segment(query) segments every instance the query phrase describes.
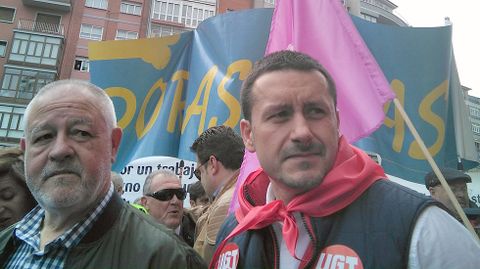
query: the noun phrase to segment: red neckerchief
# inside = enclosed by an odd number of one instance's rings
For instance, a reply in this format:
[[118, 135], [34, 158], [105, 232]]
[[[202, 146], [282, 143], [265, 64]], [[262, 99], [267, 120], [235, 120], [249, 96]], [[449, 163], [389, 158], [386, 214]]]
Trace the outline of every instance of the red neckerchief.
[[[286, 205], [280, 200], [275, 200], [265, 205], [266, 189], [270, 181], [268, 175], [261, 169], [251, 173], [244, 182], [239, 192], [239, 208], [234, 212], [239, 223], [222, 243], [215, 253], [215, 258], [227, 240], [246, 230], [260, 229], [279, 221], [283, 222], [282, 234], [290, 253], [295, 257], [295, 252], [298, 235], [298, 229], [292, 212], [300, 212], [309, 217], [321, 217], [330, 215], [346, 207], [354, 201], [377, 180], [386, 178], [383, 168], [361, 150], [349, 144], [343, 136], [339, 140], [339, 147], [334, 165], [330, 171], [325, 177], [320, 185], [309, 191], [294, 198]], [[264, 202], [255, 206], [251, 205], [244, 195], [248, 192], [253, 200]], [[214, 265], [216, 259], [214, 258], [210, 266]]]

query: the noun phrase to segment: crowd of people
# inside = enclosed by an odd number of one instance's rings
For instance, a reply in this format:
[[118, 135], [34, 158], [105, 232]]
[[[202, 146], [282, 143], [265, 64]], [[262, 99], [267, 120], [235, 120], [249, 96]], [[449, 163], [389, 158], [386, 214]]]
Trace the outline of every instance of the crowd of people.
[[[189, 147], [196, 157], [197, 166], [194, 173], [199, 181], [184, 190], [180, 177], [168, 170], [157, 170], [148, 175], [143, 186], [143, 194], [133, 206], [122, 200], [123, 184], [122, 177], [111, 171], [122, 136], [122, 131], [117, 125], [113, 103], [103, 90], [85, 81], [63, 80], [44, 86], [27, 106], [24, 117], [24, 135], [18, 148], [0, 149], [0, 268], [194, 268], [270, 268], [478, 268], [480, 264], [480, 243], [460, 222], [435, 174], [430, 173], [425, 176], [425, 185], [432, 196], [421, 194], [388, 180], [382, 167], [361, 150], [349, 144], [340, 132], [335, 82], [324, 67], [307, 55], [291, 51], [279, 51], [266, 56], [256, 63], [241, 88], [241, 106], [244, 118], [240, 122], [240, 135], [228, 126], [216, 126], [206, 129]], [[445, 168], [442, 172], [475, 226], [479, 215], [468, 198], [466, 184], [472, 179], [461, 171]], [[234, 213], [229, 212], [245, 150], [256, 153], [261, 167], [249, 175], [238, 190], [238, 207]], [[188, 192], [191, 208], [183, 207]]]

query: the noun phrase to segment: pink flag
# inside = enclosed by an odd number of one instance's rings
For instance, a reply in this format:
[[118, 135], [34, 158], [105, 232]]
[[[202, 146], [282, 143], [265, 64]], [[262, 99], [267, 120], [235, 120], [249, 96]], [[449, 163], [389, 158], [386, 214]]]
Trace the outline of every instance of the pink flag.
[[317, 60], [330, 72], [337, 86], [338, 106], [340, 113], [340, 130], [350, 143], [370, 134], [383, 123], [384, 117], [383, 104], [395, 97], [382, 71], [360, 35], [347, 12], [338, 0], [283, 0], [277, 1], [272, 20], [270, 34], [266, 50], [266, 54], [285, 49], [290, 49], [308, 54]]
[[[385, 116], [383, 109], [384, 104], [395, 97], [394, 92], [390, 89], [389, 84], [382, 71], [357, 30], [346, 10], [341, 4], [339, 0], [282, 0], [276, 2], [276, 6], [273, 14], [269, 38], [266, 50], [266, 54], [281, 50], [289, 49], [305, 53], [311, 56], [321, 63], [331, 74], [336, 84], [337, 90], [337, 105], [340, 116], [340, 130], [349, 142], [353, 142], [372, 133], [382, 124]], [[246, 161], [257, 157], [251, 153], [246, 153], [241, 169], [237, 185], [237, 189], [252, 170], [253, 165], [245, 165]], [[230, 207], [232, 211], [237, 204], [235, 196]]]

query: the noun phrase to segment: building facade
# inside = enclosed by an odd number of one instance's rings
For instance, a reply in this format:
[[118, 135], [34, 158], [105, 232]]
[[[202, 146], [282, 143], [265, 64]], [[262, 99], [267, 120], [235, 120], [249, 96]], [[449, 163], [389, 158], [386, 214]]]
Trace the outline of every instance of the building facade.
[[62, 71], [58, 79], [64, 79], [68, 78], [89, 80], [88, 43], [94, 41], [135, 39], [147, 37], [148, 32], [149, 12], [150, 0], [82, 0], [80, 1], [75, 1], [76, 5], [73, 11], [75, 20], [72, 24], [71, 29], [67, 36], [67, 44], [64, 59], [62, 63]]
[[177, 0], [151, 0], [151, 9], [149, 37], [161, 37], [188, 31], [196, 28], [200, 22], [216, 14], [217, 4], [217, 0], [201, 0], [197, 1]]
[[468, 97], [466, 101], [467, 107], [469, 111], [469, 116], [471, 124], [471, 126], [473, 134], [474, 142], [476, 149], [479, 154], [479, 159], [480, 157], [480, 98], [473, 96], [468, 95], [468, 91], [472, 89], [465, 87], [463, 87], [464, 91], [464, 96]]
[[[23, 134], [23, 114], [27, 105], [40, 88], [53, 81], [66, 78], [89, 80], [88, 43], [93, 41], [118, 40], [164, 36], [191, 30], [196, 28], [200, 22], [215, 15], [218, 7], [217, 0], [47, 0], [0, 0], [0, 147], [16, 146]], [[241, 1], [221, 5], [226, 9], [234, 9], [243, 8]]]
[[70, 28], [73, 6], [70, 0], [50, 0], [46, 1], [36, 0], [21, 0], [16, 1], [0, 1], [0, 75], [1, 79], [0, 88], [0, 146], [16, 145], [23, 133], [22, 124], [24, 110], [28, 103], [42, 86], [57, 79], [61, 69], [66, 41], [66, 34]]

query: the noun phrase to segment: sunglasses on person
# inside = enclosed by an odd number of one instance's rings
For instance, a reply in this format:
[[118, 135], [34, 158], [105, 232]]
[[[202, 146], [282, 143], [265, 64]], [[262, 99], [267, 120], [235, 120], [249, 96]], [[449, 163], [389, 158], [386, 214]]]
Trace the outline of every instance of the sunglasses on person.
[[183, 188], [179, 188], [177, 189], [165, 189], [152, 193], [145, 195], [160, 201], [169, 201], [173, 198], [174, 194], [178, 199], [183, 201], [186, 197], [186, 192]]
[[208, 161], [208, 160], [206, 161], [195, 169], [193, 173], [194, 173], [195, 177], [200, 181], [201, 181], [201, 173], [199, 169], [201, 167], [205, 165]]

